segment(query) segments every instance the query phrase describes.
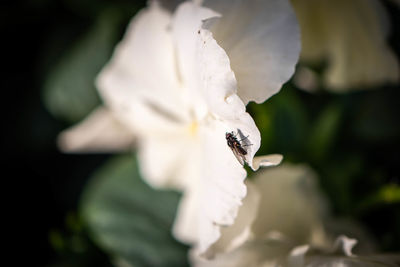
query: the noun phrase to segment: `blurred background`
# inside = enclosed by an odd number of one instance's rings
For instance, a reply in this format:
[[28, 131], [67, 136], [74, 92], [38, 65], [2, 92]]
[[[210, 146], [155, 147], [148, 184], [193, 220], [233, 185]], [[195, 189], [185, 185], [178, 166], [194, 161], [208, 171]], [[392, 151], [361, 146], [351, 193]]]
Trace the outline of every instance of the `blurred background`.
[[[93, 80], [100, 69], [108, 60], [116, 43], [122, 38], [125, 28], [133, 15], [145, 5], [145, 1], [67, 0], [29, 0], [1, 4], [2, 68], [1, 87], [5, 93], [2, 106], [2, 147], [5, 169], [3, 177], [5, 194], [5, 208], [4, 219], [12, 223], [11, 240], [8, 248], [18, 256], [8, 254], [13, 260], [30, 262], [28, 266], [111, 266], [108, 256], [93, 242], [79, 214], [79, 203], [81, 194], [91, 175], [113, 156], [106, 154], [62, 154], [56, 146], [56, 138], [61, 131], [82, 119], [101, 102], [95, 91]], [[319, 183], [329, 199], [334, 215], [345, 218], [350, 218], [362, 224], [375, 241], [380, 251], [400, 251], [400, 245], [400, 87], [395, 84], [384, 84], [365, 90], [361, 88], [344, 93], [337, 93], [326, 90], [323, 84], [318, 84], [316, 92], [311, 93], [300, 89], [292, 80], [276, 95], [262, 105], [249, 104], [249, 108], [262, 134], [262, 146], [259, 153], [283, 153], [286, 162], [307, 163], [317, 172], [320, 178]], [[382, 1], [392, 27], [388, 40], [389, 45], [399, 59], [400, 53], [400, 11], [394, 1]], [[326, 65], [312, 66], [317, 76], [322, 74]]]

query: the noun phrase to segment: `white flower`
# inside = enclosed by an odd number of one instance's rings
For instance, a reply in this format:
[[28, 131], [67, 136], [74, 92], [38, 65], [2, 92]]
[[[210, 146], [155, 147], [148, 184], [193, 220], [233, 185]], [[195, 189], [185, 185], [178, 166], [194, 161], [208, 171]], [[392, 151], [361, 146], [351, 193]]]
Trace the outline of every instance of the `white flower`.
[[285, 247], [292, 248], [299, 245], [310, 244], [320, 247], [324, 247], [329, 245], [331, 241], [326, 235], [323, 225], [323, 222], [326, 216], [327, 206], [325, 199], [319, 192], [315, 184], [315, 175], [312, 170], [302, 165], [294, 166], [283, 164], [281, 166], [257, 173], [254, 179], [247, 180], [248, 193], [239, 212], [237, 219], [233, 225], [222, 230], [222, 236], [209, 250], [212, 254], [223, 254], [229, 252], [250, 241], [263, 242], [270, 239], [283, 241]]
[[[390, 30], [390, 23], [383, 5], [377, 0], [337, 0], [333, 1], [327, 0], [292, 0], [301, 27], [302, 45], [301, 59], [305, 62], [318, 63], [326, 61], [327, 67], [323, 74], [323, 83], [329, 89], [336, 91], [341, 91], [375, 86], [390, 82], [399, 82], [399, 66], [395, 54], [391, 50], [387, 41]], [[295, 75], [300, 87], [316, 87], [311, 71], [302, 71]]]
[[[97, 80], [97, 86], [108, 111], [108, 118], [114, 118], [137, 138], [138, 156], [141, 171], [145, 180], [155, 187], [167, 187], [182, 190], [184, 194], [180, 204], [173, 232], [180, 240], [194, 244], [201, 254], [220, 237], [220, 226], [232, 225], [246, 192], [244, 181], [247, 173], [227, 144], [226, 132], [238, 133], [237, 139], [243, 139], [247, 154], [242, 157], [252, 169], [277, 164], [282, 160], [280, 156], [253, 158], [260, 146], [260, 134], [251, 116], [246, 112], [245, 105], [250, 101], [262, 102], [279, 90], [281, 86], [293, 74], [300, 48], [298, 30], [294, 14], [286, 0], [242, 1], [212, 0], [200, 4], [189, 1], [180, 4], [173, 14], [165, 10], [155, 1], [132, 20], [124, 38], [116, 49], [110, 62], [102, 71]], [[66, 150], [75, 144], [82, 128], [88, 121], [81, 126], [66, 132], [60, 138]], [[120, 138], [118, 131], [110, 129], [116, 138]], [[100, 147], [103, 145], [93, 141], [92, 145]], [[101, 133], [90, 135], [100, 139]]]
[[[277, 167], [258, 173], [254, 179], [246, 181], [249, 190], [234, 224], [222, 230], [221, 238], [210, 247], [209, 251], [214, 258], [208, 260], [199, 257], [195, 250], [191, 252], [191, 259], [194, 266], [220, 267], [227, 266], [237, 267], [250, 266], [276, 267], [283, 266], [297, 267], [304, 266], [373, 266], [378, 263], [385, 264], [381, 266], [392, 266], [395, 259], [400, 260], [400, 255], [384, 259], [381, 255], [357, 256], [352, 253], [353, 247], [357, 244], [357, 240], [340, 235], [335, 239], [335, 234], [325, 227], [326, 222], [332, 220], [328, 213], [327, 202], [316, 186], [316, 177], [314, 172], [309, 168], [303, 165], [292, 165], [284, 164]], [[369, 243], [368, 239], [363, 240], [360, 234], [361, 241]]]

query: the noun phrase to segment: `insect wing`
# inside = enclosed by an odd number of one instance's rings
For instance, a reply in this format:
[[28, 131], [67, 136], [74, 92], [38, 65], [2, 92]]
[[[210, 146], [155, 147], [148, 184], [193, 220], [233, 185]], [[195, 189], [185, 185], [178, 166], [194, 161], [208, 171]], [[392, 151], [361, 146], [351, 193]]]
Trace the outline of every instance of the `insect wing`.
[[232, 150], [232, 151], [235, 156], [241, 165], [244, 165], [245, 161], [245, 159], [244, 155], [240, 153], [236, 147], [234, 147], [230, 149]]
[[237, 138], [239, 139], [242, 146], [250, 146], [252, 145], [248, 137], [250, 136], [245, 136], [240, 129], [237, 129], [237, 133], [239, 137]]

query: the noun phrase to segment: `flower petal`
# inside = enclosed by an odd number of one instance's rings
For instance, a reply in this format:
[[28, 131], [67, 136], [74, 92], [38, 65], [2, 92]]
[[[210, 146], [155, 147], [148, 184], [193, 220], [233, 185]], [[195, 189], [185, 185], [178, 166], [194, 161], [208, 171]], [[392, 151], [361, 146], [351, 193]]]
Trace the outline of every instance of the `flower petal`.
[[[150, 135], [160, 137], [168, 135], [175, 135], [178, 131], [182, 131], [186, 125], [185, 123], [188, 119], [182, 109], [182, 104], [177, 101], [168, 101], [169, 97], [158, 96], [157, 93], [152, 94], [151, 88], [145, 93], [134, 91], [133, 88], [139, 88], [142, 86], [132, 81], [124, 81], [118, 79], [118, 73], [116, 72], [102, 81], [103, 88], [108, 88], [102, 91], [102, 96], [107, 105], [124, 124], [139, 136], [146, 136]], [[173, 108], [170, 104], [175, 104]], [[180, 108], [181, 110], [175, 110]]]
[[353, 256], [346, 256], [326, 254], [319, 254], [315, 255], [305, 256], [305, 266], [312, 267], [326, 266], [339, 267], [374, 267], [378, 266], [395, 267], [399, 266], [400, 259], [400, 255], [384, 255], [386, 254], [379, 255]]
[[220, 13], [222, 17], [210, 28], [219, 45], [225, 50], [228, 55], [238, 83], [238, 94], [245, 104], [251, 101], [261, 103], [280, 90], [281, 86], [293, 75], [300, 51], [300, 39], [298, 25], [293, 11], [288, 1], [282, 0], [256, 1], [257, 0], [248, 1], [206, 0], [203, 5]]
[[[127, 29], [123, 40], [119, 43], [114, 52], [112, 59], [104, 70], [111, 68], [116, 69], [127, 79], [134, 79], [137, 83], [151, 87], [159, 93], [168, 89], [176, 87], [177, 83], [173, 43], [171, 35], [168, 28], [171, 21], [171, 14], [159, 6], [158, 1], [153, 1], [149, 7], [142, 10], [134, 17]], [[140, 90], [140, 88], [132, 88], [136, 90]]]
[[[174, 135], [156, 136], [149, 136], [140, 140], [138, 152], [139, 168], [146, 181], [155, 188], [170, 188], [183, 190], [187, 187], [186, 182], [190, 177], [191, 172], [193, 171], [185, 170], [194, 164], [198, 165], [198, 160], [193, 157], [194, 152], [193, 143], [183, 132], [178, 132]], [[193, 151], [187, 151], [189, 147]], [[182, 166], [184, 161], [188, 163]]]
[[353, 255], [352, 251], [353, 247], [357, 244], [357, 240], [356, 239], [348, 238], [347, 236], [343, 236], [343, 235], [337, 238], [334, 245], [334, 251], [340, 253], [342, 253], [347, 256], [351, 256]]
[[135, 137], [132, 132], [128, 129], [119, 121], [116, 118], [109, 110], [103, 107], [100, 107], [93, 111], [85, 120], [74, 126], [62, 132], [58, 137], [58, 144], [61, 150], [65, 152], [108, 152], [123, 151], [132, 147]]
[[276, 166], [280, 164], [283, 158], [283, 156], [279, 154], [272, 154], [270, 155], [269, 155], [254, 157], [253, 162], [253, 170], [257, 170], [261, 167], [269, 167]]
[[243, 205], [240, 207], [238, 215], [233, 225], [226, 227], [221, 229], [221, 236], [218, 241], [211, 246], [203, 255], [207, 258], [213, 258], [217, 254], [226, 253], [231, 251], [242, 245], [245, 242], [251, 239], [251, 225], [256, 217], [260, 197], [259, 193], [253, 184], [249, 181], [246, 182], [247, 190], [247, 194], [243, 201]]
[[174, 228], [175, 236], [180, 240], [194, 244], [199, 254], [204, 253], [211, 245], [217, 241], [220, 236], [220, 228], [228, 226], [233, 224], [246, 193], [246, 187], [244, 183], [246, 172], [233, 155], [226, 143], [225, 137], [226, 127], [223, 123], [216, 122], [201, 129], [199, 136], [201, 139], [201, 148], [195, 152], [196, 156], [188, 155], [184, 164], [191, 164], [198, 167], [187, 168], [189, 171], [185, 173], [188, 184], [179, 208]]
[[304, 261], [305, 255], [308, 251], [310, 247], [309, 245], [300, 245], [302, 246], [298, 246], [292, 249], [288, 257], [288, 265], [292, 267], [300, 267], [304, 266]]
[[317, 189], [315, 183], [315, 174], [308, 168], [301, 165], [295, 166], [284, 164], [279, 166], [259, 172], [253, 180], [260, 192], [262, 192], [257, 220], [253, 224], [254, 236], [264, 236], [270, 232], [278, 231], [282, 234], [295, 245], [310, 244], [320, 246], [325, 246], [329, 241], [326, 236], [323, 226], [323, 219], [325, 215], [325, 201]]
[[305, 0], [292, 0], [297, 15], [301, 26], [303, 47], [301, 57], [304, 61], [320, 61], [327, 60], [329, 65], [324, 75], [325, 83], [330, 89], [337, 91], [343, 91], [347, 89], [356, 87], [375, 86], [381, 83], [399, 81], [399, 65], [394, 54], [386, 43], [389, 29], [388, 17], [380, 1], [372, 0], [368, 1], [362, 0], [347, 1], [343, 0], [335, 1]]
[[198, 267], [223, 267], [227, 266], [232, 267], [255, 266], [271, 267], [282, 266], [288, 266], [286, 263], [286, 258], [291, 248], [286, 244], [282, 242], [270, 241], [255, 241], [253, 242], [246, 242], [240, 247], [230, 252], [217, 255], [215, 259], [209, 260], [200, 257], [192, 253], [191, 256], [192, 265]]
[[105, 103], [109, 107], [130, 127], [136, 131], [151, 132], [158, 133], [160, 128], [173, 128], [178, 124], [188, 119], [188, 115], [185, 111], [184, 104], [179, 97], [179, 89], [172, 37], [168, 29], [171, 19], [171, 15], [159, 7], [156, 1], [150, 7], [141, 11], [132, 21], [123, 39], [116, 49], [110, 62], [103, 69], [97, 79], [97, 86]]
[[197, 59], [196, 57], [198, 53], [199, 31], [202, 27], [203, 21], [209, 18], [219, 16], [219, 14], [210, 9], [202, 7], [192, 1], [186, 1], [178, 6], [172, 21], [172, 33], [174, 38], [176, 49], [177, 62], [179, 70], [181, 83], [190, 90], [194, 90], [198, 89], [197, 64]]
[[[215, 120], [215, 119], [223, 121], [226, 125], [227, 133], [232, 131], [239, 134], [240, 139], [246, 139], [246, 154], [244, 159], [253, 169], [253, 158], [260, 146], [260, 134], [253, 120], [250, 115], [246, 113], [244, 104], [237, 95], [237, 85], [235, 75], [230, 67], [230, 62], [228, 57], [224, 50], [219, 46], [208, 29], [215, 22], [217, 14], [205, 8], [203, 8], [193, 3], [186, 3], [179, 6], [174, 22], [174, 31], [178, 44], [183, 43], [177, 46], [183, 51], [181, 57], [184, 59], [181, 64], [184, 72], [182, 76], [189, 80], [195, 82], [189, 84], [193, 93], [192, 97], [198, 102], [203, 98], [208, 109], [208, 116]], [[183, 27], [185, 20], [189, 20], [188, 26]], [[203, 20], [208, 17], [212, 17], [212, 19]], [[189, 22], [197, 19], [197, 22]]]

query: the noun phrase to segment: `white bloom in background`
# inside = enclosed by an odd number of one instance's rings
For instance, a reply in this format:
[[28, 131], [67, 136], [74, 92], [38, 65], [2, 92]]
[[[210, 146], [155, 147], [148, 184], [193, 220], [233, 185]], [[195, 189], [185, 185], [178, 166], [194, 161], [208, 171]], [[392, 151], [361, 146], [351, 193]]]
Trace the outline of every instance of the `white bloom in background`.
[[[277, 167], [260, 172], [252, 179], [246, 181], [249, 190], [234, 224], [222, 230], [222, 236], [210, 249], [214, 257], [208, 260], [199, 257], [195, 252], [191, 254], [191, 259], [194, 266], [220, 267], [227, 266], [235, 267], [252, 266], [274, 267], [329, 266], [396, 266], [395, 262], [400, 260], [400, 256], [385, 256], [381, 255], [357, 256], [352, 253], [353, 247], [357, 244], [357, 240], [331, 232], [325, 226], [327, 222], [336, 222], [329, 215], [327, 203], [316, 184], [316, 175], [311, 169], [303, 165], [294, 165], [284, 164]], [[359, 241], [369, 243], [368, 239], [363, 240], [361, 235]], [[368, 249], [365, 253], [371, 253]]]
[[[390, 24], [383, 6], [379, 0], [334, 0], [292, 0], [300, 24], [302, 40], [301, 60], [310, 63], [321, 63], [326, 61], [327, 67], [323, 74], [323, 85], [334, 91], [345, 91], [351, 89], [359, 89], [377, 86], [387, 83], [399, 83], [399, 66], [395, 54], [391, 50], [387, 41], [390, 30]], [[296, 74], [296, 83], [305, 89], [312, 89], [317, 86], [315, 80], [317, 76], [309, 70], [304, 70]]]
[[327, 215], [327, 207], [325, 199], [319, 192], [315, 184], [315, 174], [308, 168], [302, 165], [294, 166], [283, 164], [283, 165], [257, 173], [253, 179], [246, 181], [248, 192], [243, 205], [239, 210], [238, 218], [233, 225], [222, 230], [222, 237], [209, 250], [218, 256], [234, 250], [244, 243], [254, 242], [261, 244], [269, 239], [280, 240], [284, 243], [286, 247], [292, 248], [299, 245], [310, 244], [317, 245], [321, 247], [329, 246], [330, 242], [324, 231], [323, 222]]
[[[184, 192], [174, 226], [174, 234], [180, 240], [193, 244], [199, 253], [204, 252], [219, 239], [221, 226], [228, 226], [233, 224], [246, 193], [245, 179], [246, 171], [232, 152], [225, 137], [226, 132], [242, 133], [237, 138], [247, 138], [245, 161], [254, 171], [261, 167], [280, 163], [281, 156], [253, 157], [260, 146], [260, 134], [251, 116], [246, 112], [245, 105], [250, 101], [262, 102], [277, 92], [293, 73], [300, 49], [299, 32], [293, 11], [287, 0], [245, 1], [214, 0], [201, 3], [188, 1], [179, 5], [173, 14], [165, 10], [156, 2], [140, 12], [132, 21], [123, 40], [117, 47], [111, 60], [98, 76], [97, 86], [109, 114], [104, 115], [118, 121], [118, 127], [122, 125], [126, 128], [121, 132], [114, 129], [109, 130], [122, 144], [127, 129], [137, 140], [139, 165], [144, 178], [154, 187], [179, 189]], [[70, 148], [79, 149], [76, 144], [88, 131], [86, 125], [91, 123], [92, 115], [80, 126], [64, 132], [60, 138], [65, 150]], [[92, 147], [101, 147], [104, 145], [93, 140]], [[88, 134], [101, 140], [102, 133]]]
[[135, 141], [135, 137], [129, 129], [127, 129], [106, 107], [99, 107], [92, 112], [85, 120], [75, 125], [66, 131], [63, 132], [59, 137], [58, 144], [61, 149], [66, 152], [117, 152], [131, 149]]

